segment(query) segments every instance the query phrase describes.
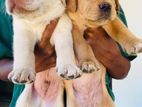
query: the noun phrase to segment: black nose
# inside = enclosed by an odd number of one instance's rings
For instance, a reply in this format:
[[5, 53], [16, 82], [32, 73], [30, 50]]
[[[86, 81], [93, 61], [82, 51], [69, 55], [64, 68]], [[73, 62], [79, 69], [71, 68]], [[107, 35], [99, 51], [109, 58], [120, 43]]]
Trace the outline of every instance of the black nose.
[[101, 3], [99, 6], [99, 9], [103, 12], [109, 12], [111, 9], [111, 5], [109, 3], [103, 2], [105, 3]]

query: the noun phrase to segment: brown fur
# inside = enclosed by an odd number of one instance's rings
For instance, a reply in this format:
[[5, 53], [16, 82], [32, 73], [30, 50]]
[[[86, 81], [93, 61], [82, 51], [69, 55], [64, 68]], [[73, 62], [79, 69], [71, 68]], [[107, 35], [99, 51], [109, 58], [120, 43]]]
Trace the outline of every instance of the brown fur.
[[[86, 42], [83, 37], [83, 36], [85, 29], [90, 28], [95, 28], [101, 26], [105, 29], [105, 30], [112, 38], [118, 42], [125, 48], [128, 53], [133, 54], [140, 52], [142, 52], [142, 40], [139, 39], [134, 36], [125, 26], [116, 15], [119, 8], [119, 4], [118, 0], [71, 0], [67, 0], [68, 15], [69, 15], [73, 22], [73, 32], [72, 30], [73, 36], [75, 53], [78, 59], [78, 61], [81, 68], [84, 65], [90, 65], [96, 64], [99, 69], [100, 69], [99, 72], [94, 72], [88, 75], [84, 74], [81, 78], [71, 81], [65, 81], [65, 85], [67, 93], [67, 103], [68, 107], [113, 107], [115, 106], [107, 91], [105, 81], [105, 75], [106, 71], [104, 66], [103, 65], [99, 63], [99, 65], [90, 47]], [[97, 17], [99, 20], [99, 12], [96, 7], [100, 2], [107, 2], [111, 4], [112, 8], [111, 12], [111, 16], [107, 19], [105, 19], [102, 21], [97, 21]], [[81, 91], [83, 94], [83, 89], [87, 92], [90, 88], [87, 87], [88, 86], [90, 87], [95, 84], [100, 84], [97, 86], [101, 86], [100, 91], [95, 91], [95, 88], [99, 88], [97, 87], [93, 87], [92, 90], [94, 90], [94, 93], [98, 93], [98, 96], [96, 95], [92, 96], [94, 97], [87, 95], [92, 98], [89, 102], [81, 102], [77, 99], [80, 98], [85, 98], [84, 94], [81, 95], [83, 96], [77, 96]], [[81, 87], [80, 88], [79, 92], [76, 92], [78, 87]], [[94, 102], [94, 104], [90, 106], [89, 103]], [[93, 82], [91, 82], [97, 80], [99, 80], [93, 84]], [[87, 88], [85, 90], [83, 86], [86, 86]], [[88, 12], [88, 6], [90, 10]], [[92, 92], [90, 90], [88, 94]], [[82, 86], [79, 84], [83, 83]], [[85, 106], [86, 103], [89, 105]], [[87, 20], [87, 19], [91, 19], [92, 20]], [[92, 100], [96, 98], [94, 101]], [[96, 100], [100, 99], [99, 100], [99, 101]]]

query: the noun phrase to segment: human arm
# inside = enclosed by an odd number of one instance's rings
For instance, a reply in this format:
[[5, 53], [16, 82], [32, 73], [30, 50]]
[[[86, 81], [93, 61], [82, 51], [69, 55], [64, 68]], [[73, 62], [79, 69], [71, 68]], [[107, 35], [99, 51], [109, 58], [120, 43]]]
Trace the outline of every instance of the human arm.
[[[118, 46], [115, 41], [112, 40], [106, 33], [102, 28], [97, 28], [99, 29], [94, 29], [91, 31], [89, 31], [89, 36], [87, 38], [88, 42], [91, 46], [97, 59], [106, 66], [108, 70], [110, 75], [114, 78], [117, 79], [121, 79], [127, 76], [128, 73], [130, 68], [130, 61], [121, 55], [120, 48], [119, 50]], [[38, 45], [41, 47], [37, 49], [43, 49], [40, 52], [44, 51], [43, 52], [41, 56], [41, 57], [45, 57], [43, 58], [38, 57], [40, 63], [37, 64], [40, 64], [36, 67], [40, 66], [40, 67], [36, 69], [41, 69], [37, 71], [41, 71], [44, 70], [53, 66], [55, 66], [55, 51], [54, 53], [53, 48], [50, 48], [50, 53], [47, 53], [46, 55], [46, 49], [43, 48], [47, 48], [45, 46], [48, 46], [49, 49], [50, 45], [47, 42], [43, 41], [42, 45]], [[51, 37], [47, 34], [49, 33], [46, 28], [43, 38], [45, 40], [50, 38], [47, 37]], [[48, 44], [45, 45], [44, 42]]]
[[[128, 60], [122, 56], [120, 51], [116, 43], [107, 35], [103, 29], [99, 28], [100, 29], [94, 29], [92, 32], [91, 30], [88, 37], [88, 41], [92, 47], [92, 48], [97, 59], [107, 67], [109, 71], [109, 73], [113, 78], [120, 79], [124, 78], [127, 75], [130, 68], [130, 64], [129, 60]], [[42, 40], [36, 47], [35, 51], [36, 61], [36, 71], [39, 72], [48, 68], [55, 66], [55, 53], [52, 46], [50, 46], [48, 42]], [[52, 32], [48, 32], [50, 31], [55, 27], [56, 23], [57, 22], [52, 22], [52, 26], [51, 26], [47, 28], [46, 29], [43, 35], [43, 39], [46, 40], [48, 40], [49, 39]], [[2, 67], [2, 68], [6, 68], [5, 72], [6, 71], [3, 75], [5, 75], [6, 76], [1, 76], [1, 78], [6, 79], [8, 72], [10, 72], [12, 70], [12, 61], [6, 60], [6, 65]], [[1, 69], [0, 73], [1, 72], [2, 73], [2, 69]], [[51, 29], [51, 30], [47, 30], [47, 29]], [[9, 65], [10, 63], [11, 65]], [[5, 67], [7, 66], [9, 67]], [[9, 68], [10, 66], [11, 68]], [[3, 63], [3, 60], [2, 61]]]
[[103, 65], [107, 67], [108, 71], [108, 72], [112, 78], [118, 79], [122, 79], [127, 76], [128, 73], [130, 68], [130, 62], [129, 60], [122, 56], [119, 48], [115, 41], [110, 38], [107, 34], [102, 28], [98, 28], [98, 29], [89, 30], [86, 32], [89, 32], [87, 36], [86, 34], [86, 37], [92, 48], [96, 57]]
[[[92, 48], [97, 59], [106, 66], [109, 72], [109, 73], [112, 77], [113, 78], [117, 79], [121, 79], [127, 76], [128, 73], [130, 68], [130, 61], [124, 57], [122, 55], [118, 46], [114, 40], [112, 40], [102, 28], [97, 28], [99, 29], [94, 29], [88, 33], [92, 35], [88, 36], [88, 41]], [[39, 60], [36, 66], [37, 67], [37, 71], [41, 71], [51, 67], [55, 66], [55, 53], [53, 49], [49, 43], [47, 42], [50, 37], [50, 35], [48, 30], [46, 29], [43, 35], [43, 38], [41, 38], [45, 41], [41, 41], [40, 45], [37, 45], [41, 47], [36, 48], [41, 50], [39, 51], [43, 54], [41, 56], [40, 54], [37, 60]], [[56, 26], [51, 26], [50, 29], [50, 31], [52, 31], [52, 29]], [[53, 22], [52, 21], [53, 25], [56, 25], [57, 22]], [[53, 32], [50, 32], [51, 34]], [[37, 53], [36, 55], [38, 55]]]
[[[89, 40], [91, 45], [98, 60], [104, 64], [109, 70], [110, 75], [114, 78], [124, 78], [127, 74], [129, 70], [130, 66], [130, 64], [128, 60], [121, 56], [121, 54], [115, 42], [110, 38], [106, 34], [102, 29], [94, 29], [93, 34], [95, 36], [89, 36], [90, 40]], [[35, 49], [36, 63], [36, 71], [38, 72], [54, 66], [55, 66], [55, 53], [52, 46], [46, 41], [49, 41], [50, 37], [57, 22], [56, 21], [52, 21], [54, 22], [51, 22], [50, 26], [47, 26], [46, 29], [43, 34], [43, 37], [40, 43], [39, 42]], [[109, 48], [112, 47], [112, 49]], [[118, 67], [118, 69], [115, 68]], [[102, 41], [104, 42], [99, 42]], [[7, 72], [6, 74], [8, 74]]]

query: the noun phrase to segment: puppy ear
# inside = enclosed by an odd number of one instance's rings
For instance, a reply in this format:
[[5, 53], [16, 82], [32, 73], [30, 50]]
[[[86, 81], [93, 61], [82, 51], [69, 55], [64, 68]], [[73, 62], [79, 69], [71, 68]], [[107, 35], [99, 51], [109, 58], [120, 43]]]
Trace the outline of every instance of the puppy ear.
[[119, 0], [115, 0], [116, 8], [117, 13], [118, 12], [120, 5], [119, 4]]
[[61, 0], [62, 3], [65, 7], [66, 5], [66, 1], [65, 0]]
[[67, 8], [68, 11], [72, 12], [76, 12], [78, 7], [78, 0], [66, 0]]

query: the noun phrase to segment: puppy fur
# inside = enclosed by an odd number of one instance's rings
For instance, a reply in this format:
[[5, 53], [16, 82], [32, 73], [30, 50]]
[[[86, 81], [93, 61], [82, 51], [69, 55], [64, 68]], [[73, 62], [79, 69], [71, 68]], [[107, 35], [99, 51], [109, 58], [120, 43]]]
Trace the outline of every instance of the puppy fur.
[[[65, 1], [59, 0], [13, 0], [13, 2], [10, 0], [6, 0], [7, 10], [9, 10], [9, 13], [11, 13], [13, 17], [14, 37], [14, 66], [13, 70], [9, 75], [9, 79], [13, 81], [15, 83], [30, 83], [34, 81], [35, 77], [35, 60], [33, 50], [34, 52], [34, 47], [37, 42], [41, 40], [42, 34], [45, 28], [50, 22], [52, 20], [59, 18], [59, 20], [54, 32], [52, 36], [50, 41], [52, 45], [55, 45], [55, 48], [57, 56], [57, 64], [56, 66], [58, 74], [64, 78], [68, 79], [72, 79], [77, 77], [81, 75], [81, 71], [76, 65], [74, 53], [73, 48], [72, 35], [71, 33], [72, 25], [71, 21], [65, 13]], [[14, 1], [15, 5], [11, 8], [10, 6], [11, 6]]]
[[[99, 27], [103, 27], [106, 32], [115, 40], [122, 45], [123, 48], [130, 54], [136, 54], [140, 52], [142, 52], [142, 40], [133, 35], [130, 31], [120, 20], [117, 16], [116, 8], [117, 10], [118, 8], [118, 0], [71, 0], [67, 0], [68, 11], [68, 14], [72, 20], [73, 24], [73, 31], [72, 29], [75, 52], [78, 59], [78, 61], [81, 66], [85, 64], [82, 63], [85, 63], [87, 65], [92, 65], [96, 63], [97, 62], [95, 57], [90, 47], [86, 42], [83, 37], [84, 31], [87, 29], [93, 29]], [[78, 79], [68, 82], [67, 80], [65, 85], [67, 94], [67, 103], [68, 107], [114, 107], [115, 105], [107, 91], [106, 87], [105, 78], [106, 70], [104, 66], [100, 63], [99, 64], [100, 68], [99, 72], [94, 72], [88, 75], [84, 74]], [[109, 15], [108, 12], [102, 13], [101, 12], [99, 6], [103, 4], [104, 4], [110, 5]], [[94, 85], [97, 84], [97, 86]], [[79, 54], [82, 53], [81, 55]]]
[[[73, 24], [73, 31], [72, 29], [75, 51], [80, 66], [82, 71], [87, 72], [98, 71], [100, 72], [94, 72], [88, 75], [84, 74], [80, 79], [69, 81], [64, 80], [66, 90], [67, 94], [67, 107], [114, 107], [114, 104], [107, 91], [105, 83], [105, 77], [106, 69], [102, 64], [97, 61], [89, 45], [88, 46], [83, 37], [84, 30], [88, 28], [93, 28], [101, 26], [108, 32], [110, 36], [124, 46], [125, 49], [130, 53], [134, 53], [141, 52], [142, 45], [140, 40], [133, 36], [131, 33], [122, 23], [116, 16], [116, 10], [115, 12], [116, 6], [114, 0], [89, 0], [91, 1], [85, 0], [67, 0], [69, 8], [68, 14], [72, 20]], [[51, 40], [51, 44], [55, 45], [55, 49], [57, 54], [57, 63], [58, 71], [59, 75], [64, 75], [65, 78], [69, 79], [73, 77], [75, 78], [81, 74], [81, 72], [76, 66], [73, 49], [71, 32], [72, 26], [71, 22], [67, 15], [64, 13], [65, 9], [65, 5], [62, 4], [66, 1], [56, 0], [33, 0], [33, 5], [22, 5], [21, 8], [15, 7], [12, 14], [14, 18], [14, 68], [12, 72], [8, 77], [15, 83], [30, 83], [34, 81], [35, 75], [35, 71], [34, 58], [33, 51], [35, 43], [41, 39], [42, 32], [43, 32], [47, 24], [49, 24], [52, 19], [60, 18], [57, 26], [52, 36]], [[98, 10], [98, 5], [105, 2], [111, 4], [111, 14], [109, 17], [101, 17]], [[30, 93], [31, 86], [27, 86], [27, 91], [24, 91], [24, 95], [31, 99], [29, 95], [30, 94], [26, 95], [26, 93]], [[89, 95], [83, 94], [79, 95], [79, 93], [84, 93], [89, 91], [93, 95]], [[58, 103], [61, 101], [62, 91], [60, 91]], [[122, 30], [116, 30], [118, 24]], [[19, 97], [23, 100], [19, 100], [18, 102], [23, 101], [24, 97]], [[66, 68], [69, 74], [65, 75]], [[129, 43], [126, 43], [126, 39], [129, 39]], [[122, 39], [122, 35], [125, 35], [126, 37], [123, 38]], [[64, 49], [61, 53], [61, 50], [64, 46]], [[41, 101], [37, 98], [39, 102], [39, 106]], [[27, 100], [24, 101], [25, 104], [26, 106]], [[100, 17], [103, 19], [98, 21]], [[61, 104], [55, 106], [60, 107]], [[83, 99], [90, 99], [89, 101]], [[84, 88], [81, 90], [77, 89]], [[23, 53], [18, 53], [22, 51]], [[94, 89], [99, 89], [95, 91]], [[7, 4], [9, 3], [7, 0]]]
[[[16, 107], [41, 107], [45, 105], [41, 105], [41, 101], [39, 97], [37, 97], [33, 99], [33, 95], [32, 90], [33, 85], [31, 84], [28, 85], [27, 83], [32, 83], [35, 79], [35, 59], [33, 51], [36, 43], [41, 40], [43, 31], [45, 30], [46, 25], [48, 25], [52, 20], [59, 19], [58, 23], [50, 40], [51, 44], [55, 46], [55, 48], [57, 56], [57, 64], [56, 66], [58, 74], [59, 75], [66, 79], [71, 79], [76, 78], [82, 74], [81, 70], [76, 66], [76, 63], [73, 48], [73, 44], [71, 31], [72, 27], [72, 23], [70, 19], [65, 13], [65, 1], [63, 0], [6, 0], [6, 4], [8, 12], [13, 16], [14, 39], [14, 64], [13, 71], [9, 74], [8, 78], [17, 84], [26, 84], [26, 85], [23, 92], [19, 98], [17, 102]], [[59, 107], [57, 106], [63, 107], [63, 88], [59, 86], [59, 92], [54, 107]]]

